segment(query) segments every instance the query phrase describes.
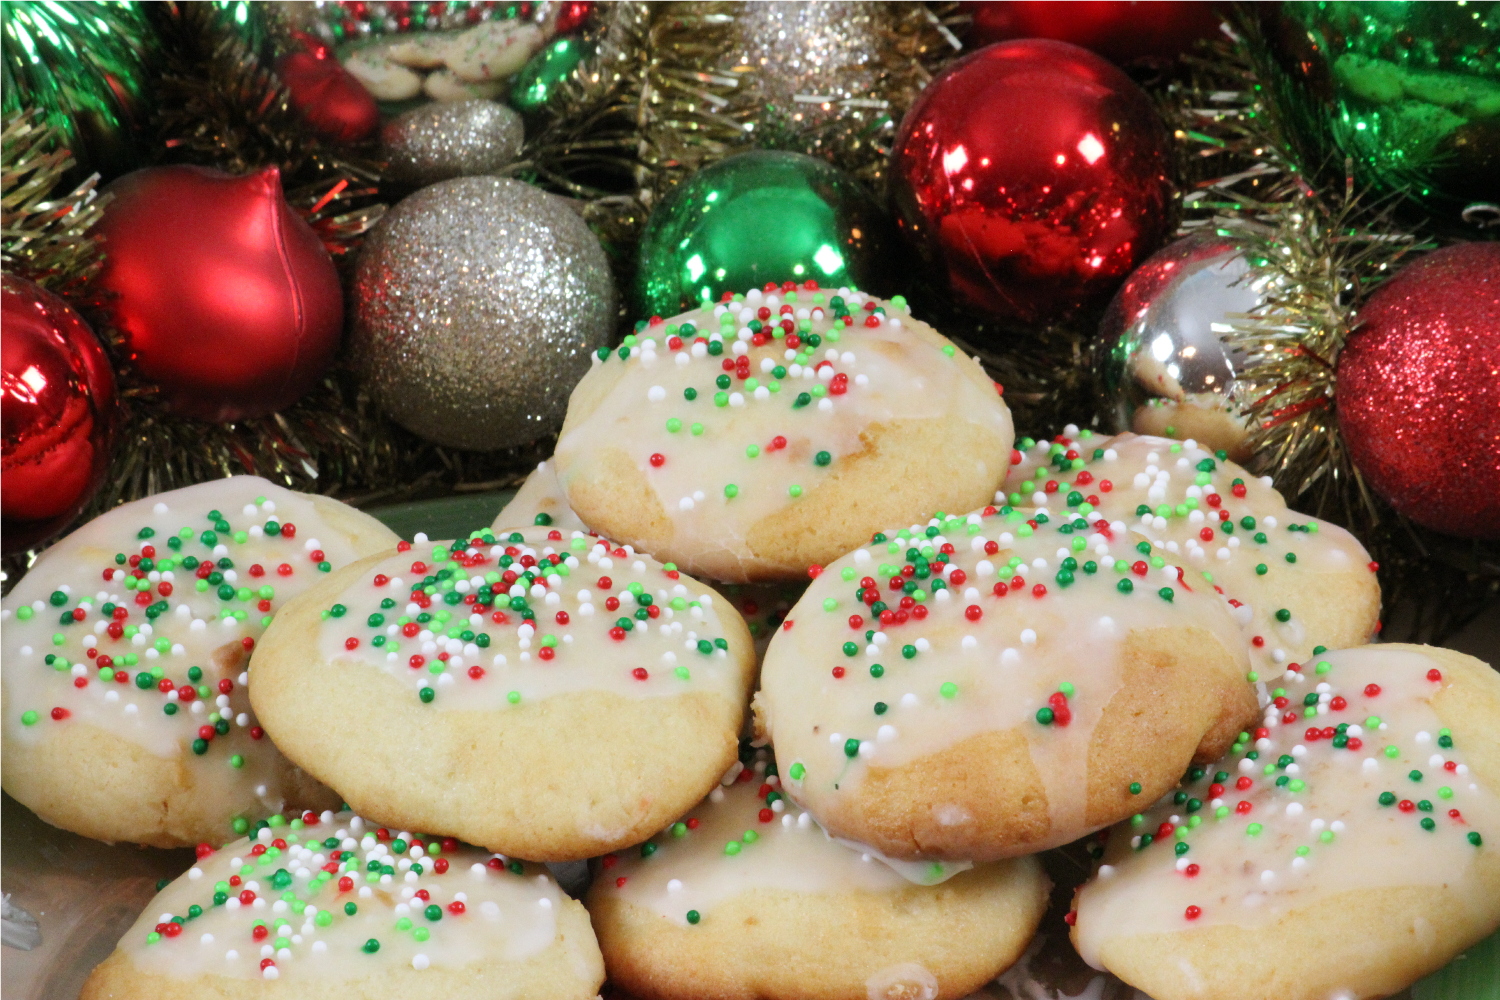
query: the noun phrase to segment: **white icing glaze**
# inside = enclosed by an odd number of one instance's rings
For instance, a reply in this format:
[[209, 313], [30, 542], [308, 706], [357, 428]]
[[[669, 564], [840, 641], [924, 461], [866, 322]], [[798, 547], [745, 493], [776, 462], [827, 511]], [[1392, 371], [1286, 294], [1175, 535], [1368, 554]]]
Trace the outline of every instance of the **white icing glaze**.
[[[1096, 517], [1083, 530], [1084, 514], [1031, 524], [1032, 513], [1013, 512], [935, 520], [843, 557], [824, 569], [778, 634], [766, 657], [757, 705], [783, 766], [790, 794], [816, 816], [853, 791], [871, 766], [897, 767], [988, 731], [1020, 730], [1047, 793], [1054, 835], [1044, 847], [1064, 843], [1086, 833], [1087, 757], [1094, 726], [1123, 681], [1118, 652], [1123, 639], [1138, 628], [1197, 625], [1216, 637], [1226, 651], [1243, 659], [1243, 642], [1225, 606], [1205, 587], [1185, 587], [1173, 565], [1149, 566], [1122, 529]], [[896, 597], [889, 581], [906, 565], [916, 536], [935, 578], [947, 584], [907, 612], [889, 607], [896, 619], [868, 637], [874, 615], [857, 594], [873, 579], [884, 601]], [[1073, 684], [1068, 725], [1041, 725], [1035, 718], [1064, 683]], [[960, 806], [929, 803], [941, 823], [947, 808], [956, 824], [966, 819]], [[1067, 558], [1077, 564], [1066, 587], [1059, 579]], [[937, 558], [949, 546], [954, 550], [946, 567]], [[1117, 589], [1122, 579], [1133, 581], [1130, 594]], [[997, 597], [995, 584], [1004, 582], [1009, 592]], [[1169, 586], [1171, 601], [1158, 593]]]
[[550, 460], [543, 462], [529, 475], [515, 495], [498, 514], [492, 525], [493, 530], [534, 527], [539, 526], [538, 517], [544, 515], [548, 518], [539, 525], [565, 531], [586, 531], [587, 527], [568, 504], [557, 478], [555, 466]]
[[[643, 475], [675, 530], [674, 540], [659, 555], [722, 579], [738, 579], [731, 566], [755, 561], [745, 537], [758, 522], [811, 494], [839, 471], [842, 460], [866, 449], [862, 435], [885, 420], [946, 418], [983, 424], [1009, 443], [1013, 435], [1009, 412], [978, 364], [899, 306], [845, 290], [770, 294], [754, 290], [741, 302], [695, 310], [626, 339], [627, 361], [613, 354], [595, 364], [573, 395], [572, 407], [608, 389], [602, 401], [582, 419], [571, 418], [558, 443], [555, 459], [565, 491], [600, 448], [619, 447]], [[1002, 456], [937, 456], [932, 467], [935, 475], [955, 461], [978, 461], [997, 481], [1004, 473]], [[753, 333], [748, 324], [762, 312], [790, 321], [796, 332]], [[841, 293], [856, 322], [844, 327], [835, 318], [831, 299]], [[872, 328], [863, 321], [877, 303], [887, 317]], [[746, 357], [748, 368], [725, 371], [723, 363]], [[696, 333], [682, 337], [682, 328], [691, 323]]]
[[[1463, 884], [1478, 853], [1500, 838], [1500, 798], [1468, 773], [1462, 746], [1442, 747], [1446, 731], [1430, 700], [1449, 681], [1427, 677], [1440, 663], [1418, 652], [1370, 646], [1320, 655], [1303, 680], [1286, 684], [1282, 703], [1270, 707], [1253, 748], [1244, 747], [1136, 819], [1112, 829], [1104, 867], [1078, 894], [1074, 939], [1086, 961], [1099, 968], [1101, 948], [1113, 938], [1225, 925], [1254, 929], [1329, 895], [1360, 889]], [[1309, 726], [1325, 729], [1347, 723], [1358, 747], [1305, 737]], [[1160, 838], [1189, 845], [1182, 856]], [[1310, 718], [1303, 703], [1309, 694], [1318, 700]], [[1469, 833], [1480, 834], [1482, 847], [1469, 843]], [[1141, 834], [1150, 834], [1155, 842], [1139, 847]], [[1390, 806], [1379, 801], [1387, 791], [1395, 798]], [[1422, 829], [1423, 818], [1433, 821], [1433, 831]], [[1201, 911], [1189, 919], [1190, 905]]]
[[[738, 702], [744, 688], [739, 649], [729, 656], [739, 630], [724, 627], [737, 613], [709, 588], [645, 556], [582, 533], [536, 528], [499, 534], [492, 544], [472, 537], [458, 560], [450, 559], [452, 543], [426, 543], [396, 553], [367, 568], [325, 613], [317, 642], [322, 660], [358, 662], [386, 672], [439, 709], [494, 709], [569, 692], [602, 690], [634, 697], [654, 697], [701, 691], [719, 692]], [[524, 608], [535, 612], [534, 625], [523, 617]], [[412, 599], [420, 587], [426, 606]], [[621, 618], [630, 618], [630, 630], [621, 630]]]
[[[275, 779], [275, 749], [258, 738], [243, 679], [248, 652], [277, 609], [331, 570], [392, 545], [396, 537], [374, 519], [329, 500], [292, 492], [259, 478], [242, 476], [201, 484], [125, 504], [89, 522], [43, 554], [3, 602], [3, 647], [6, 739], [34, 746], [55, 725], [85, 725], [99, 728], [163, 758], [182, 754], [197, 767], [214, 767], [217, 780], [263, 785]], [[202, 757], [190, 752], [201, 728], [224, 720], [229, 732], [215, 734]], [[202, 580], [185, 559], [233, 562]], [[216, 531], [206, 514], [217, 509], [231, 529]], [[77, 609], [83, 615], [71, 625], [59, 625], [59, 615]], [[267, 533], [266, 524], [294, 526], [294, 535]], [[149, 572], [128, 562], [153, 552]], [[279, 809], [276, 788], [261, 797]], [[111, 617], [102, 613], [106, 603], [118, 607]], [[202, 678], [191, 680], [192, 667], [202, 668]], [[242, 757], [243, 767], [231, 767], [233, 757]]]
[[[1280, 674], [1288, 663], [1306, 659], [1321, 636], [1308, 634], [1293, 606], [1288, 622], [1277, 620], [1279, 608], [1268, 594], [1268, 586], [1289, 574], [1311, 587], [1319, 574], [1372, 573], [1370, 556], [1356, 538], [1342, 527], [1289, 510], [1280, 494], [1269, 483], [1193, 442], [1130, 434], [1103, 439], [1084, 433], [1056, 442], [1037, 442], [1008, 473], [1004, 491], [1020, 502], [1062, 507], [1072, 492], [1094, 498], [1094, 506], [1108, 518], [1125, 522], [1133, 533], [1150, 540], [1159, 553], [1180, 562], [1198, 578], [1208, 580], [1221, 590], [1250, 641], [1251, 666], [1266, 679]], [[1077, 456], [1065, 473], [1050, 460], [1057, 454]], [[1137, 513], [1142, 504], [1152, 509], [1150, 514]]]
[[621, 900], [688, 927], [690, 911], [710, 921], [715, 906], [752, 889], [774, 889], [806, 893], [893, 892], [907, 888], [912, 883], [869, 854], [862, 854], [832, 841], [808, 815], [785, 800], [780, 791], [780, 778], [765, 778], [765, 761], [758, 761], [643, 848], [606, 857], [600, 877]]
[[[305, 815], [308, 819], [261, 829], [257, 837], [239, 840], [198, 859], [194, 868], [159, 892], [119, 944], [141, 971], [177, 978], [285, 979], [291, 982], [335, 981], [382, 967], [457, 968], [498, 959], [514, 962], [540, 952], [557, 940], [557, 912], [567, 899], [541, 866], [525, 865], [447, 840], [379, 829], [348, 812]], [[373, 954], [363, 949], [370, 939], [379, 943]], [[381, 871], [368, 871], [369, 863], [382, 861]], [[267, 926], [264, 935], [256, 937], [256, 924]], [[438, 906], [437, 920], [427, 914]]]

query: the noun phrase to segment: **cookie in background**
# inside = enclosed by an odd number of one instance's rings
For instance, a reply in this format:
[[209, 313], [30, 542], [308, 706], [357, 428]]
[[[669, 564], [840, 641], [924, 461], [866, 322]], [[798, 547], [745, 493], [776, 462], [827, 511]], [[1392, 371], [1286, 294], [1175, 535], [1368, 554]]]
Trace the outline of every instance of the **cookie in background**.
[[888, 301], [849, 291], [785, 286], [742, 296], [645, 326], [613, 353], [603, 349], [573, 392], [553, 462], [570, 507], [594, 529], [707, 579], [738, 583], [804, 579], [808, 566], [825, 564], [860, 544], [882, 526], [927, 516], [933, 509], [970, 510], [989, 501], [1003, 479], [1014, 435], [1009, 410], [979, 364], [910, 312], [900, 296]]

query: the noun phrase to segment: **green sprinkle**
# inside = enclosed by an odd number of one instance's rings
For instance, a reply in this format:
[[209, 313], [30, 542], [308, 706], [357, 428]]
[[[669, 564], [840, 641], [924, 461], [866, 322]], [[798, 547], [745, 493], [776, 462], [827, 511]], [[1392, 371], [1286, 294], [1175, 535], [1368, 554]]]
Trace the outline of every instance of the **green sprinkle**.
[[788, 774], [790, 778], [794, 780], [801, 780], [805, 774], [805, 768], [803, 764], [799, 762], [795, 762], [790, 766]]
[[1144, 787], [1138, 782], [1132, 782], [1128, 787], [1129, 793], [1132, 795], [1140, 795]]
[[940, 686], [939, 693], [944, 698], [951, 699], [956, 696], [958, 689], [956, 684], [952, 682], [945, 682]]
[[731, 483], [724, 487], [724, 494], [726, 498], [732, 499], [738, 495], [739, 491], [739, 487], [735, 484]]
[[698, 924], [702, 918], [698, 910], [689, 910], [686, 914], [686, 919], [689, 924], [694, 925]]

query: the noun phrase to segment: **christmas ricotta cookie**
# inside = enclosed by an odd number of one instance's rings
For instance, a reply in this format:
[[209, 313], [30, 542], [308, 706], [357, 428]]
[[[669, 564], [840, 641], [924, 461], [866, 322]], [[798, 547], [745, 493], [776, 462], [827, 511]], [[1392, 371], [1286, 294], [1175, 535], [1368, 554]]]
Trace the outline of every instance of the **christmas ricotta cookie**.
[[1172, 794], [1110, 832], [1102, 867], [1077, 895], [1072, 938], [1089, 965], [1108, 970], [1158, 1000], [1353, 1000], [1389, 996], [1440, 967], [1500, 927], [1500, 719], [1500, 675], [1474, 658], [1443, 649], [1392, 644], [1327, 653], [1279, 678], [1260, 726], [1222, 762], [1192, 769]]
[[668, 565], [580, 532], [534, 528], [402, 550], [355, 564], [329, 578], [280, 616], [257, 650], [251, 698], [269, 732], [290, 758], [338, 791], [352, 807], [385, 823], [431, 830], [536, 861], [572, 861], [640, 842], [700, 800], [734, 761], [755, 662], [746, 624], [723, 597]]
[[756, 291], [664, 321], [647, 322], [614, 353], [601, 348], [593, 367], [574, 390], [555, 456], [558, 477], [572, 508], [593, 528], [708, 578], [732, 583], [803, 577], [809, 565], [825, 563], [852, 549], [884, 524], [906, 522], [936, 509], [969, 510], [989, 501], [1003, 480], [1014, 434], [1008, 409], [978, 363], [909, 312], [903, 300], [788, 286]]
[[1180, 563], [1226, 599], [1249, 639], [1253, 670], [1270, 675], [1307, 658], [1316, 643], [1334, 649], [1364, 644], [1377, 632], [1381, 597], [1374, 564], [1358, 540], [1343, 528], [1290, 510], [1268, 477], [1259, 477], [1195, 443], [1131, 434], [1102, 439], [1070, 427], [1058, 440], [1024, 443], [1005, 485], [1010, 500], [1070, 512], [1086, 502], [1108, 518], [1126, 521], [1133, 536], [1149, 541], [1157, 554]]
[[1085, 505], [1058, 513], [995, 506], [883, 534], [822, 570], [769, 645], [756, 704], [758, 730], [775, 745], [787, 792], [831, 833], [897, 859], [995, 860], [1058, 846], [1130, 815], [1172, 787], [1191, 762], [1217, 759], [1258, 715], [1243, 639], [1226, 605], [1204, 584]]
[[81, 1000], [172, 1000], [345, 997], [415, 1000], [584, 1000], [595, 997], [604, 977], [603, 962], [583, 906], [563, 893], [542, 868], [462, 845], [454, 840], [377, 827], [350, 813], [308, 813], [287, 823], [279, 814], [257, 825], [253, 835], [215, 851], [202, 846], [195, 866], [160, 892], [84, 987]]
[[157, 495], [118, 507], [83, 526], [44, 553], [3, 602], [3, 789], [50, 823], [93, 838], [166, 847], [225, 842], [256, 819], [289, 805], [303, 807], [336, 800], [272, 747], [252, 713], [247, 693], [247, 660], [272, 617], [294, 596], [348, 563], [394, 546], [397, 537], [372, 517], [328, 498], [291, 492], [257, 477], [234, 477]]
[[786, 807], [775, 768], [760, 760], [661, 835], [623, 856], [607, 855], [586, 901], [614, 984], [643, 1000], [896, 1000], [947, 1000], [968, 995], [1015, 961], [1025, 949], [1046, 910], [1049, 882], [1035, 858], [1026, 857], [963, 870], [937, 885], [915, 884], [877, 859], [831, 841], [804, 811]]
[[557, 479], [555, 464], [549, 460], [541, 463], [527, 478], [514, 496], [498, 514], [492, 526], [494, 531], [540, 526], [572, 531], [586, 531], [587, 527], [570, 507]]

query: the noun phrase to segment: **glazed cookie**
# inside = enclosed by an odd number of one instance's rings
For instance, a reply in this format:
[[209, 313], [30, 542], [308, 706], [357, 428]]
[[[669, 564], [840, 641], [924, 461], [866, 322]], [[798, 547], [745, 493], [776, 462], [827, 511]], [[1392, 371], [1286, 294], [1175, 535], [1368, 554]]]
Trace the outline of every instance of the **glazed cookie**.
[[1049, 882], [1035, 858], [1020, 858], [962, 871], [940, 885], [915, 885], [876, 859], [831, 841], [805, 812], [786, 807], [774, 768], [761, 759], [668, 830], [625, 857], [609, 855], [586, 900], [613, 983], [641, 1000], [892, 1000], [947, 1000], [967, 995], [1014, 962], [1031, 939], [1047, 906]]
[[1438, 648], [1389, 644], [1321, 654], [1314, 663], [1285, 673], [1252, 744], [1240, 742], [1229, 759], [1190, 772], [1174, 794], [1112, 832], [1099, 874], [1078, 892], [1073, 939], [1084, 959], [1162, 1000], [1318, 1000], [1388, 996], [1442, 965], [1500, 927], [1500, 748], [1500, 675], [1474, 658]]
[[884, 524], [907, 521], [938, 508], [968, 510], [989, 501], [1003, 479], [1013, 437], [1009, 411], [980, 365], [911, 314], [900, 297], [887, 302], [855, 293], [790, 289], [758, 291], [643, 327], [613, 354], [603, 348], [572, 395], [554, 459], [569, 504], [588, 525], [692, 572], [731, 583], [803, 578], [809, 565], [826, 563], [855, 547]]
[[595, 996], [604, 978], [603, 962], [584, 907], [564, 894], [543, 869], [438, 838], [377, 828], [351, 813], [324, 813], [259, 827], [253, 836], [214, 852], [201, 848], [196, 866], [162, 890], [84, 987], [81, 1000], [240, 1000], [313, 996], [440, 1000], [459, 997], [489, 1000], [584, 1000]]
[[1055, 847], [1129, 815], [1173, 786], [1189, 763], [1219, 757], [1258, 713], [1243, 640], [1224, 602], [1114, 523], [1081, 508], [1059, 514], [992, 507], [883, 535], [823, 569], [770, 644], [756, 701], [757, 723], [784, 765], [787, 792], [834, 835], [863, 844], [894, 858], [988, 861]]
[[337, 804], [337, 800], [282, 757], [256, 724], [246, 692], [246, 660], [273, 615], [291, 598], [346, 564], [394, 545], [397, 537], [370, 516], [325, 497], [295, 493], [255, 477], [235, 477], [180, 489], [120, 506], [83, 526], [45, 552], [3, 602], [3, 788], [49, 823], [93, 838], [166, 847], [223, 843], [256, 819], [286, 807]]
[[593, 536], [535, 528], [376, 556], [338, 572], [279, 616], [256, 652], [251, 698], [265, 725], [287, 755], [338, 791], [356, 810], [389, 824], [432, 830], [536, 861], [573, 861], [639, 842], [697, 802], [734, 761], [754, 666], [750, 636], [728, 602], [674, 569]]
[[1356, 538], [1341, 527], [1289, 510], [1268, 477], [1259, 477], [1192, 442], [1129, 434], [1108, 438], [1086, 437], [1071, 428], [1060, 440], [1029, 445], [1006, 480], [1011, 503], [1033, 503], [1071, 511], [1085, 500], [1110, 519], [1126, 521], [1132, 533], [1148, 540], [1160, 554], [1182, 564], [1225, 596], [1249, 638], [1253, 670], [1270, 675], [1308, 657], [1315, 642], [1336, 649], [1368, 643], [1379, 627], [1380, 591], [1370, 556]]
[[514, 496], [499, 513], [493, 522], [492, 530], [497, 531], [536, 526], [554, 528], [567, 531], [587, 531], [587, 527], [569, 506], [558, 482], [554, 463], [549, 460], [541, 463], [527, 478]]
[[[498, 531], [530, 526], [543, 526], [569, 531], [587, 531], [587, 527], [568, 505], [557, 479], [554, 463], [549, 460], [541, 463], [526, 480], [513, 498], [496, 517], [491, 530]], [[726, 584], [718, 588], [745, 620], [753, 640], [758, 664], [763, 656], [772, 635], [805, 588], [805, 579], [763, 584]]]

